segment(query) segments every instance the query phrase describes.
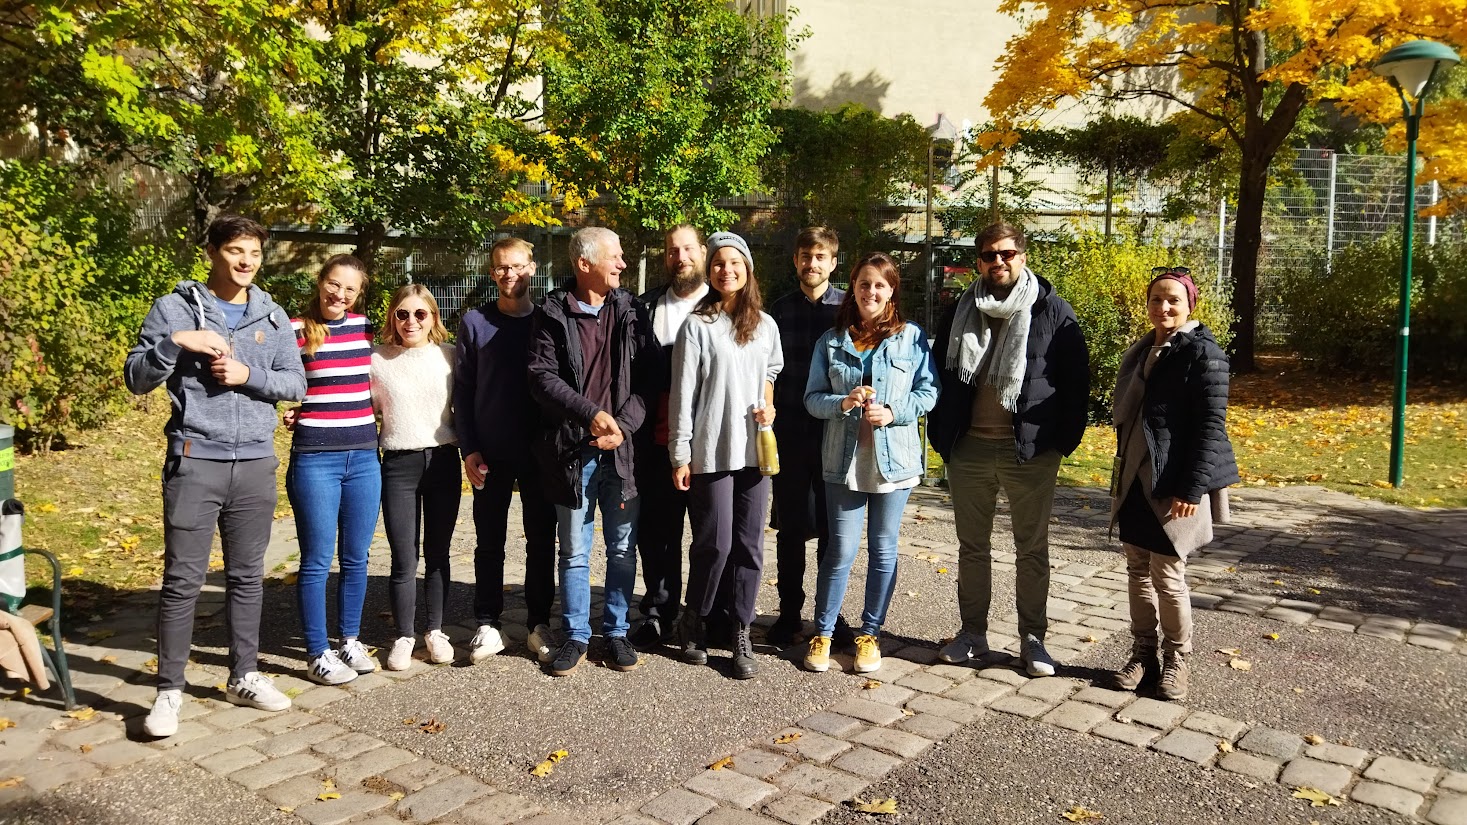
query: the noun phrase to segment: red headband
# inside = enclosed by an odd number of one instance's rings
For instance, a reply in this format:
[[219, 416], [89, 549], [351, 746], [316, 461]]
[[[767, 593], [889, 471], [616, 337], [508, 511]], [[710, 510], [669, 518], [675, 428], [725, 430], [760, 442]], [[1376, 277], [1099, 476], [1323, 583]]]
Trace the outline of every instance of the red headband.
[[1147, 289], [1148, 299], [1151, 287], [1161, 280], [1168, 279], [1175, 280], [1184, 286], [1189, 304], [1189, 310], [1195, 308], [1198, 298], [1198, 290], [1194, 282], [1188, 274], [1173, 271], [1158, 275], [1149, 282]]

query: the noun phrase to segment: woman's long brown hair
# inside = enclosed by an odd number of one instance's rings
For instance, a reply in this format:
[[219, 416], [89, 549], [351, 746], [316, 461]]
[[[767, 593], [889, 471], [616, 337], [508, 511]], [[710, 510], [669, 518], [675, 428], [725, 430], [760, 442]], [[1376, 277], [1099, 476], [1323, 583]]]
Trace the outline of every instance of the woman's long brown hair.
[[[901, 280], [899, 270], [894, 260], [887, 253], [873, 252], [864, 256], [856, 262], [852, 270], [850, 287], [837, 312], [835, 323], [836, 331], [850, 329], [853, 343], [865, 347], [874, 347], [883, 340], [899, 333], [906, 323], [899, 309]], [[857, 282], [863, 269], [870, 267], [892, 287], [891, 298], [882, 316], [868, 325], [861, 317], [857, 303]]]
[[[729, 314], [734, 330], [735, 342], [741, 346], [745, 345], [755, 337], [761, 322], [762, 298], [754, 272], [750, 264], [745, 285], [734, 297], [734, 307]], [[711, 289], [696, 308], [695, 313], [715, 319], [722, 310], [723, 298], [716, 290]]]
[[325, 341], [329, 334], [321, 308], [321, 286], [338, 266], [357, 270], [362, 276], [361, 288], [350, 310], [357, 310], [365, 296], [368, 278], [364, 264], [357, 258], [349, 254], [339, 254], [331, 257], [324, 263], [318, 273], [315, 292], [301, 316], [304, 341], [303, 354], [313, 355]]

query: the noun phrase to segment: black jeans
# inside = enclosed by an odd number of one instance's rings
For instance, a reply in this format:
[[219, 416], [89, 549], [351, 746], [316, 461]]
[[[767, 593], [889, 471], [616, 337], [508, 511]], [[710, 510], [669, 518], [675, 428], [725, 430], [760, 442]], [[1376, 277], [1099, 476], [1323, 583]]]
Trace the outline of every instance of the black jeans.
[[821, 436], [802, 429], [796, 432], [779, 432], [780, 472], [772, 477], [774, 505], [778, 528], [776, 546], [778, 592], [781, 616], [799, 617], [806, 599], [804, 583], [807, 560], [806, 542], [813, 537], [817, 538], [816, 564], [825, 557], [828, 541], [828, 524], [826, 516], [825, 485], [822, 471]]
[[443, 445], [420, 450], [385, 451], [382, 460], [382, 508], [386, 532], [392, 555], [389, 593], [398, 637], [413, 637], [416, 614], [416, 576], [420, 546], [425, 569], [424, 590], [428, 631], [441, 629], [450, 585], [449, 552], [460, 504], [462, 470], [456, 445]]
[[544, 494], [539, 465], [527, 453], [519, 456], [483, 460], [488, 468], [483, 489], [474, 492], [473, 511], [477, 541], [474, 557], [476, 583], [474, 610], [477, 624], [499, 626], [504, 605], [504, 570], [509, 510], [515, 485], [518, 484], [522, 511], [521, 521], [525, 536], [525, 597], [527, 605], [527, 626], [532, 629], [540, 624], [548, 624], [555, 595], [556, 531], [556, 510]]
[[677, 617], [683, 587], [682, 574], [682, 558], [685, 518], [688, 508], [689, 492], [676, 489], [672, 481], [671, 470], [665, 458], [666, 448], [660, 448], [654, 467], [638, 473], [637, 488], [642, 500], [638, 519], [638, 549], [642, 565], [645, 593], [639, 604], [640, 611], [644, 616], [657, 617], [665, 629]]
[[688, 608], [707, 618], [720, 600], [720, 583], [729, 588], [726, 602], [733, 617], [742, 624], [752, 624], [762, 573], [764, 552], [763, 532], [767, 517], [768, 485], [756, 466], [736, 471], [692, 474], [689, 495], [689, 513], [692, 529], [692, 541], [689, 553], [690, 565], [687, 593]]

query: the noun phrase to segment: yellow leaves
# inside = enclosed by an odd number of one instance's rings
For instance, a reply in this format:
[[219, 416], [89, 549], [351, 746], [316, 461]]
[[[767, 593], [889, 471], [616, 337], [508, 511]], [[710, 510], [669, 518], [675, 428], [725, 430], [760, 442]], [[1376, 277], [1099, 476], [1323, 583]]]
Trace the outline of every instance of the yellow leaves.
[[938, 567], [935, 571], [939, 574], [948, 574], [948, 568], [944, 567]]
[[1321, 736], [1317, 734], [1310, 734], [1303, 737], [1305, 742], [1311, 745], [1317, 745], [1324, 744], [1326, 740]]
[[1237, 671], [1246, 672], [1251, 671], [1252, 667], [1251, 661], [1239, 658], [1232, 658], [1228, 663], [1229, 667]]
[[337, 791], [334, 779], [329, 777], [321, 781], [322, 791], [317, 795], [316, 799], [323, 802], [342, 798], [341, 794]]
[[1240, 648], [1220, 648], [1215, 651], [1219, 653], [1235, 657], [1240, 656], [1242, 652]]
[[734, 765], [734, 761], [732, 755], [718, 760], [708, 766], [710, 770], [719, 771]]
[[848, 806], [859, 812], [886, 815], [892, 815], [898, 813], [896, 800], [892, 798], [868, 802], [858, 798], [847, 801]]
[[65, 715], [71, 718], [80, 721], [88, 721], [95, 717], [97, 712], [95, 708], [89, 707], [82, 707], [69, 712]]
[[405, 793], [401, 791], [394, 791], [388, 795], [391, 800], [395, 801], [399, 801], [405, 797]]
[[1262, 638], [1272, 641], [1276, 641], [1280, 639], [1280, 634], [1274, 632], [1264, 634]]
[[16, 727], [16, 724], [11, 719], [4, 717], [0, 717], [0, 732], [10, 728]]
[[874, 679], [865, 679], [861, 685], [863, 690], [873, 690], [882, 686], [882, 682]]
[[16, 775], [5, 779], [0, 779], [0, 789], [15, 787], [25, 781], [24, 777]]
[[104, 664], [117, 664], [118, 660], [116, 655], [108, 654], [101, 657], [99, 661]]
[[433, 717], [426, 721], [418, 724], [418, 728], [419, 732], [429, 734], [438, 734], [446, 730], [446, 723], [440, 721]]
[[85, 573], [85, 568], [78, 566], [74, 566], [67, 570], [66, 575], [69, 577], [79, 577]]
[[534, 776], [542, 778], [548, 776], [554, 769], [557, 764], [568, 756], [568, 751], [561, 749], [548, 754], [546, 759], [542, 761], [533, 767], [530, 772]]
[[1065, 819], [1072, 822], [1089, 822], [1103, 819], [1103, 815], [1099, 812], [1077, 804], [1073, 806], [1067, 811], [1061, 813], [1060, 816]]
[[1310, 802], [1311, 807], [1320, 808], [1328, 806], [1337, 806], [1341, 804], [1336, 798], [1316, 788], [1304, 786], [1295, 789], [1292, 798], [1303, 799]]
[[43, 502], [32, 507], [31, 510], [33, 513], [48, 514], [57, 512], [58, 508], [54, 503], [48, 502]]
[[84, 743], [79, 746], [79, 750], [82, 754], [86, 754], [90, 753], [94, 750], [94, 746], [88, 743]]
[[799, 732], [791, 732], [780, 735], [774, 738], [773, 744], [780, 745], [791, 744], [799, 740], [802, 734]]
[[1232, 743], [1227, 740], [1220, 740], [1216, 743], [1216, 747], [1219, 752], [1226, 753], [1232, 753], [1235, 749]]

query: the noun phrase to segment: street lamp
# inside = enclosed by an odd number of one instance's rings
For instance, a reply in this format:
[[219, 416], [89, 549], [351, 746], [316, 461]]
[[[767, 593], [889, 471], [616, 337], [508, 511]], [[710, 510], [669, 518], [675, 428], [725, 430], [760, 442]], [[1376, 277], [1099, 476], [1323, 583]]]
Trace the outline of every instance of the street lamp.
[[1407, 169], [1403, 253], [1396, 365], [1397, 378], [1393, 416], [1390, 476], [1391, 484], [1397, 488], [1403, 487], [1403, 465], [1405, 438], [1405, 413], [1410, 304], [1412, 280], [1412, 254], [1415, 211], [1415, 185], [1416, 145], [1425, 97], [1439, 74], [1459, 62], [1459, 57], [1450, 47], [1430, 41], [1418, 40], [1402, 44], [1388, 51], [1373, 67], [1374, 73], [1389, 79], [1401, 97], [1407, 137]]

